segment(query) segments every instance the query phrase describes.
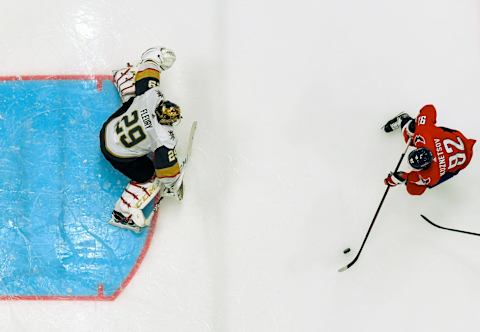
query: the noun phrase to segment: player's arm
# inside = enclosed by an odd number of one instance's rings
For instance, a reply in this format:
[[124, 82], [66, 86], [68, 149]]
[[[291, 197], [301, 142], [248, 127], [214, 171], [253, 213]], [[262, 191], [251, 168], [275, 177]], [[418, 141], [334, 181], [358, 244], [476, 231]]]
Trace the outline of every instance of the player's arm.
[[160, 69], [159, 65], [155, 62], [150, 60], [147, 60], [142, 62], [138, 65], [136, 74], [135, 75], [135, 95], [138, 96], [142, 94], [151, 88], [155, 87], [159, 85], [160, 75]]
[[170, 149], [164, 146], [161, 146], [155, 151], [154, 156], [154, 160], [155, 171], [156, 175], [160, 180], [166, 187], [172, 187], [180, 176], [180, 167], [176, 155], [175, 149]]
[[176, 56], [174, 51], [164, 47], [159, 46], [150, 48], [143, 53], [141, 57], [141, 61], [137, 68], [137, 71], [135, 77], [135, 93], [137, 96], [142, 94], [149, 89], [159, 85], [160, 75], [161, 71], [164, 71], [170, 68], [176, 61]]
[[123, 103], [127, 102], [130, 98], [141, 95], [151, 88], [159, 85], [160, 73], [160, 67], [154, 60], [144, 60], [135, 67], [128, 65], [128, 67], [114, 71], [113, 77], [115, 85], [118, 91]]
[[424, 193], [426, 189], [430, 187], [431, 182], [431, 178], [428, 171], [422, 170], [417, 171], [412, 171], [405, 174], [406, 181], [405, 182], [407, 191], [412, 195], [420, 195]]
[[408, 173], [399, 171], [395, 172], [390, 172], [384, 181], [385, 184], [392, 187], [406, 182]]
[[423, 181], [419, 171], [414, 171], [410, 172], [391, 172], [385, 180], [385, 184], [392, 187], [401, 184], [405, 184], [408, 192], [412, 195], [420, 195], [427, 189], [427, 185]]
[[164, 47], [158, 46], [147, 49], [143, 54], [142, 52], [140, 64], [133, 66], [128, 63], [126, 67], [113, 71], [113, 82], [118, 91], [123, 103], [127, 102], [131, 98], [142, 94], [152, 87], [159, 86], [160, 72], [168, 69], [176, 62], [176, 56], [174, 51]]
[[424, 193], [428, 187], [424, 185], [419, 185], [410, 182], [406, 184], [406, 188], [408, 193], [412, 195], [420, 195]]

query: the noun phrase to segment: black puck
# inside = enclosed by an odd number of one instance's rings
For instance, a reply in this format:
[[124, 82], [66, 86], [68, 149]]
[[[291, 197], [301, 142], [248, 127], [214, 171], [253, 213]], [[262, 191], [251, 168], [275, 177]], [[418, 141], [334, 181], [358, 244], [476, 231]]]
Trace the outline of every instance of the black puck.
[[347, 249], [344, 249], [343, 253], [346, 254], [349, 252], [350, 252], [350, 248], [345, 248]]

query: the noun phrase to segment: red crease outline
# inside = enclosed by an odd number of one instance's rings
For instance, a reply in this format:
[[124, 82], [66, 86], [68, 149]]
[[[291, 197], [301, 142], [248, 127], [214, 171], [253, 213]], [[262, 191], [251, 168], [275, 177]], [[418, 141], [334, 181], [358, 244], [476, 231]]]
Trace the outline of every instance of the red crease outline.
[[0, 82], [4, 81], [20, 81], [53, 80], [95, 80], [97, 83], [97, 91], [102, 91], [103, 80], [108, 80], [112, 81], [112, 75], [14, 75], [10, 76], [0, 76]]

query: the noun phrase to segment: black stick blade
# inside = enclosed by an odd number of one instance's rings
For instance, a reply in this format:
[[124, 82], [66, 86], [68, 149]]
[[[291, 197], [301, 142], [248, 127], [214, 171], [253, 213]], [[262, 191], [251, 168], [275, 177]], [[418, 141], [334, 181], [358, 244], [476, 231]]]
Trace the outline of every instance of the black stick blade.
[[435, 227], [446, 230], [460, 233], [472, 235], [476, 236], [480, 236], [480, 234], [478, 233], [471, 232], [457, 229], [449, 228], [441, 226], [436, 224], [430, 220], [425, 216], [421, 214], [421, 217], [430, 224]]

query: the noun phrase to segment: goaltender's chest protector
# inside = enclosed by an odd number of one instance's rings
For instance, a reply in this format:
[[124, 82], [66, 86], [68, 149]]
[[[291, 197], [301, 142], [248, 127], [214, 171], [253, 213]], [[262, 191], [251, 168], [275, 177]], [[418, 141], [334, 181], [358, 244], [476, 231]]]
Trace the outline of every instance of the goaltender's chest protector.
[[110, 120], [105, 129], [105, 144], [108, 151], [113, 155], [120, 158], [129, 158], [142, 156], [154, 151], [161, 146], [165, 146], [170, 149], [174, 148], [176, 144], [172, 126], [159, 125], [155, 115], [155, 109], [159, 103], [163, 100], [163, 96], [158, 88], [152, 88], [134, 99], [131, 105], [126, 110]]

